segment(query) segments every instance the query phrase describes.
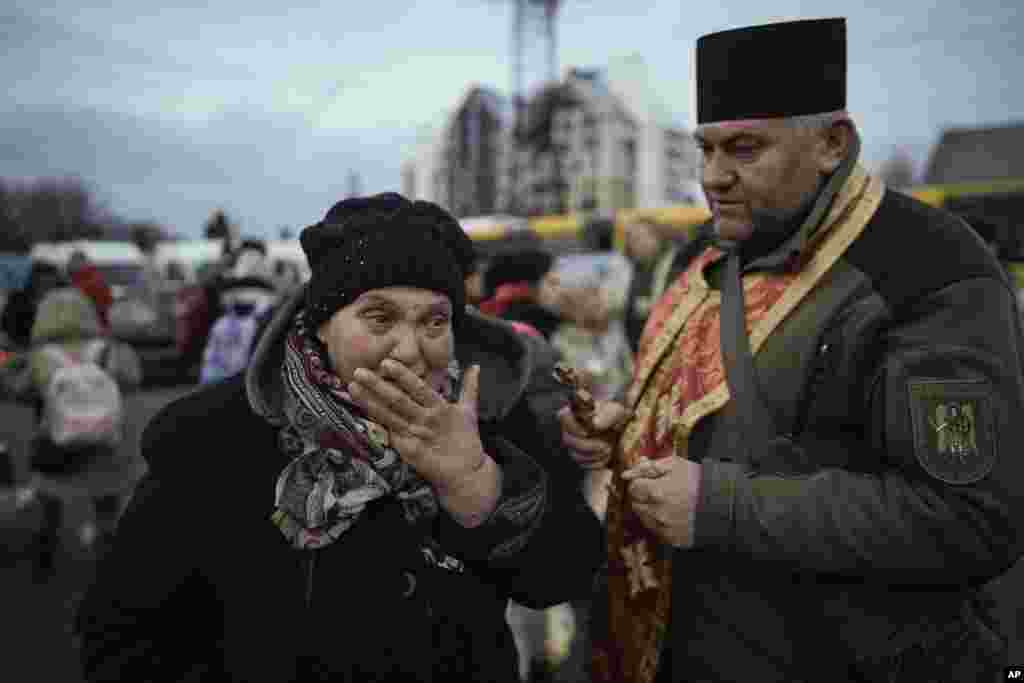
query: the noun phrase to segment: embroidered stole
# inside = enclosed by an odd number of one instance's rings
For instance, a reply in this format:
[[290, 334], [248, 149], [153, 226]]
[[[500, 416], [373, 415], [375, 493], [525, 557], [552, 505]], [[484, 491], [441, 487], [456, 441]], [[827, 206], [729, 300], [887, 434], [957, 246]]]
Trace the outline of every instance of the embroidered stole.
[[[671, 596], [673, 549], [662, 544], [644, 528], [627, 504], [621, 472], [635, 465], [641, 458], [686, 457], [690, 434], [701, 419], [723, 407], [730, 398], [719, 343], [720, 293], [710, 288], [703, 275], [704, 267], [724, 254], [712, 246], [695, 259], [665, 293], [650, 314], [640, 342], [635, 373], [626, 401], [634, 412], [621, 437], [615, 463], [607, 514], [609, 614], [607, 634], [596, 634], [592, 666], [595, 680], [610, 683], [653, 683], [667, 627]], [[781, 273], [753, 273], [742, 278], [746, 303], [746, 324], [752, 351], [755, 355], [768, 336], [804, 298], [865, 227], [881, 201], [884, 186], [858, 165], [839, 193], [798, 271]]]

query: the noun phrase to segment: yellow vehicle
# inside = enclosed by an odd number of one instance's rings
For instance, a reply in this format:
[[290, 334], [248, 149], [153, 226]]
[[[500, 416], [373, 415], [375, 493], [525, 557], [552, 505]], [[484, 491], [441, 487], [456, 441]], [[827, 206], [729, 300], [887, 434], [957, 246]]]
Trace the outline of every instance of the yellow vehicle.
[[[908, 194], [932, 206], [941, 207], [967, 217], [981, 217], [1007, 226], [1001, 240], [1005, 243], [1004, 258], [1024, 261], [1024, 240], [1017, 237], [1017, 225], [1024, 225], [1024, 178], [943, 185], [922, 185], [903, 190]], [[710, 210], [702, 206], [686, 205], [671, 205], [662, 207], [620, 209], [614, 213], [614, 244], [617, 249], [622, 249], [625, 224], [639, 218], [649, 218], [668, 228], [680, 240], [691, 238], [695, 229], [711, 218]], [[590, 217], [584, 213], [556, 214], [527, 219], [528, 232], [548, 249], [556, 253], [580, 251]], [[477, 244], [497, 245], [517, 235], [522, 238], [522, 223], [516, 223], [513, 229], [511, 221], [494, 221], [485, 229], [482, 225], [467, 231]], [[1016, 242], [1022, 242], [1020, 250], [1009, 248]]]
[[[621, 251], [623, 247], [625, 226], [631, 221], [643, 218], [651, 219], [664, 226], [678, 239], [683, 240], [691, 238], [696, 227], [710, 219], [710, 212], [704, 207], [688, 205], [672, 205], [656, 208], [639, 208], [623, 209], [616, 211], [612, 220], [613, 240], [614, 248]], [[589, 220], [583, 213], [554, 216], [544, 216], [530, 220], [531, 229], [546, 245], [550, 244], [555, 252], [572, 251], [571, 245], [583, 242]]]
[[944, 208], [963, 217], [968, 223], [983, 221], [991, 239], [998, 245], [1000, 259], [1016, 281], [1018, 288], [1024, 288], [1024, 178], [977, 182], [910, 187], [906, 192], [919, 200], [936, 207]]
[[648, 217], [669, 228], [681, 240], [691, 237], [695, 228], [710, 219], [710, 213], [706, 208], [687, 205], [677, 205], [655, 208], [625, 209], [617, 211], [610, 220], [579, 213], [547, 215], [525, 219], [520, 219], [504, 216], [495, 216], [461, 219], [460, 223], [476, 244], [479, 251], [484, 258], [489, 258], [498, 253], [529, 244], [542, 246], [555, 255], [570, 254], [588, 250], [586, 230], [595, 221], [603, 221], [610, 224], [613, 231], [613, 247], [621, 251], [623, 243], [624, 226], [630, 221], [642, 217]]
[[585, 250], [585, 229], [587, 221], [585, 214], [572, 213], [566, 214], [542, 216], [529, 219], [530, 232], [538, 238], [547, 249], [557, 256]]
[[537, 243], [538, 237], [531, 230], [527, 219], [506, 215], [487, 215], [470, 217], [459, 219], [460, 224], [468, 236], [473, 240], [480, 258], [486, 261], [501, 253]]
[[624, 229], [629, 222], [643, 218], [650, 219], [667, 228], [678, 240], [684, 240], [692, 238], [697, 227], [711, 219], [711, 212], [706, 208], [701, 206], [685, 205], [676, 205], [657, 208], [627, 209], [618, 212], [615, 223], [615, 245], [617, 249], [622, 250], [624, 242]]
[[921, 201], [933, 206], [949, 208], [968, 203], [980, 203], [986, 200], [1001, 199], [1024, 196], [1024, 178], [1019, 179], [1004, 179], [982, 182], [971, 182], [942, 185], [921, 185], [906, 189], [906, 193]]

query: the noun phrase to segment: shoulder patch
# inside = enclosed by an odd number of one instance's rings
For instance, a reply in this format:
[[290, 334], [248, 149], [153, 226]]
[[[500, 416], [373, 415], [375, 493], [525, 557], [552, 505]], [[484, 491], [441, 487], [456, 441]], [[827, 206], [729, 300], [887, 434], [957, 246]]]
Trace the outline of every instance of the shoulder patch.
[[997, 459], [997, 427], [995, 419], [991, 384], [983, 380], [960, 380], [914, 379], [907, 382], [913, 423], [915, 455], [922, 466], [931, 476], [950, 484], [969, 484], [979, 481], [991, 472]]

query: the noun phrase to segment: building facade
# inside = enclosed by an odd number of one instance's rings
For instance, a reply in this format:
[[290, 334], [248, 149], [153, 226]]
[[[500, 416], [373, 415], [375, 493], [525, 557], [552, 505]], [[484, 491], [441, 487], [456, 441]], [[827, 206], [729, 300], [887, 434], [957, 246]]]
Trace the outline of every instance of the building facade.
[[443, 166], [443, 136], [437, 131], [430, 130], [422, 132], [408, 157], [403, 161], [400, 168], [402, 194], [408, 197], [442, 204], [442, 195], [446, 195], [444, 185], [445, 172]]
[[570, 69], [563, 81], [538, 88], [520, 107], [520, 127], [515, 131], [513, 104], [492, 90], [473, 85], [434, 138], [423, 143], [402, 167], [404, 191], [410, 196], [437, 201], [460, 217], [498, 213], [536, 215], [701, 203], [697, 171], [699, 158], [692, 136], [683, 127], [668, 125], [644, 107], [644, 102], [610, 86], [603, 70]]

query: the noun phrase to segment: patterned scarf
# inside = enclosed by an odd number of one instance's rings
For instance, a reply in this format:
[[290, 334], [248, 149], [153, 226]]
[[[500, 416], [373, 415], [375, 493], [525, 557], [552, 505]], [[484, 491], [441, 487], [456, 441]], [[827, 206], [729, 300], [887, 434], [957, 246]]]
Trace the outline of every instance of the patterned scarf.
[[[286, 339], [282, 377], [284, 389], [283, 416], [285, 423], [279, 433], [280, 449], [290, 461], [278, 478], [275, 493], [275, 510], [272, 520], [296, 549], [315, 549], [331, 544], [355, 523], [369, 502], [387, 495], [393, 495], [400, 501], [409, 524], [434, 517], [439, 509], [433, 489], [390, 445], [388, 431], [362, 414], [347, 392], [341, 379], [331, 371], [323, 353], [305, 329], [304, 314], [300, 310]], [[457, 362], [452, 361], [443, 395], [453, 401], [460, 372]]]

